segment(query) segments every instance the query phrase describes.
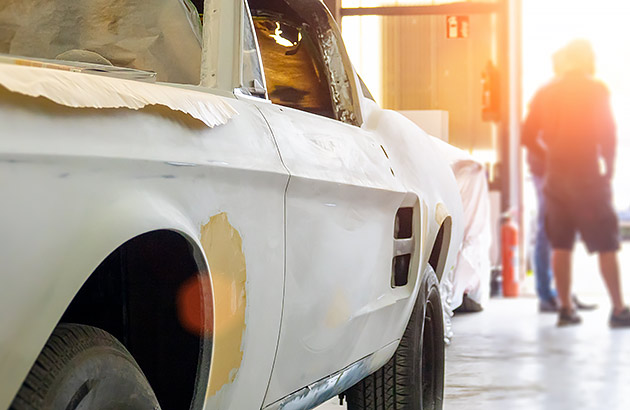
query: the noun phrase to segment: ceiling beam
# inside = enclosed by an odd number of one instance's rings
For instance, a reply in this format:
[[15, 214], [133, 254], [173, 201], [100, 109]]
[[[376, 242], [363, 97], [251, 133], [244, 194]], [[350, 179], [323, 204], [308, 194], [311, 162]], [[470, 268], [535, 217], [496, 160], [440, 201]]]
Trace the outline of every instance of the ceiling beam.
[[342, 17], [349, 16], [375, 15], [384, 16], [400, 16], [423, 15], [445, 15], [468, 14], [488, 14], [497, 13], [502, 10], [500, 3], [481, 3], [461, 2], [459, 3], [452, 3], [440, 5], [410, 6], [365, 7], [357, 8], [341, 8], [340, 13]]

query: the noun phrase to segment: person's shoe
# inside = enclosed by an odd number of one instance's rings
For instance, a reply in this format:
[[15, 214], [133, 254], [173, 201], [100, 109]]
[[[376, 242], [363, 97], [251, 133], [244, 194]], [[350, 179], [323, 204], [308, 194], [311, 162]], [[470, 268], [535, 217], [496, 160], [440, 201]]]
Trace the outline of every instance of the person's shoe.
[[630, 327], [630, 308], [626, 307], [618, 314], [611, 313], [609, 324], [611, 328]]
[[557, 325], [559, 327], [569, 326], [573, 325], [577, 325], [581, 323], [581, 317], [577, 314], [575, 309], [564, 308], [560, 308], [559, 313]]
[[572, 295], [572, 300], [574, 305], [577, 310], [588, 311], [594, 310], [598, 308], [598, 304], [590, 304], [584, 303], [578, 299], [576, 295]]
[[554, 313], [558, 312], [559, 308], [558, 304], [557, 299], [553, 298], [552, 299], [542, 300], [539, 301], [539, 312], [542, 313]]
[[479, 303], [475, 301], [466, 294], [463, 295], [462, 303], [459, 307], [454, 310], [454, 313], [475, 313], [483, 311], [483, 307]]

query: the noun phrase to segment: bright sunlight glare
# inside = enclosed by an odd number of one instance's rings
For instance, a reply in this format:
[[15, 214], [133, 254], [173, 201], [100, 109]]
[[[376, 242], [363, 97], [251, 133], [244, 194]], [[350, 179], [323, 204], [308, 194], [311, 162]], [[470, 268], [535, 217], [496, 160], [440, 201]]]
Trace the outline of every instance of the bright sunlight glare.
[[630, 154], [630, 68], [630, 48], [627, 44], [630, 28], [630, 0], [600, 0], [596, 1], [576, 0], [523, 0], [523, 94], [525, 107], [538, 87], [551, 79], [552, 75], [551, 55], [574, 38], [586, 38], [592, 43], [597, 59], [596, 65], [597, 77], [607, 84], [611, 92], [613, 109], [617, 123], [619, 143], [617, 158], [616, 176], [614, 181], [615, 203], [618, 209], [630, 208], [630, 190], [626, 189], [630, 181], [630, 161], [624, 161]]

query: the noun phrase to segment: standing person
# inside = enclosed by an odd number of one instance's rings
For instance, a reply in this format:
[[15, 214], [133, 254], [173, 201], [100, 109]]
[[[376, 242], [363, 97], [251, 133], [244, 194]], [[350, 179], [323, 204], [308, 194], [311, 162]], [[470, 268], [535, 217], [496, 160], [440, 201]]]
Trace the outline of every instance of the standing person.
[[[590, 43], [584, 40], [574, 40], [562, 52], [567, 72], [561, 77], [556, 79], [537, 93], [531, 103], [530, 110], [523, 127], [522, 142], [533, 154], [545, 159], [544, 183], [543, 194], [545, 202], [545, 227], [552, 249], [552, 263], [560, 304], [558, 326], [581, 323], [581, 319], [577, 314], [571, 298], [571, 259], [576, 233], [579, 232], [589, 251], [598, 253], [600, 269], [613, 305], [610, 321], [611, 327], [630, 326], [630, 311], [624, 304], [621, 288], [617, 252], [619, 248], [618, 220], [612, 205], [611, 179], [613, 174], [616, 145], [616, 134], [614, 121], [609, 102], [609, 92], [603, 84], [593, 78], [595, 70], [595, 57]], [[605, 164], [605, 172], [599, 171], [602, 158]]]
[[[545, 158], [539, 151], [527, 150], [527, 160], [535, 189], [538, 206], [536, 218], [536, 231], [534, 249], [533, 267], [536, 284], [536, 291], [539, 301], [539, 311], [545, 313], [558, 313], [559, 305], [556, 291], [552, 285], [554, 276], [551, 267], [551, 246], [548, 239], [545, 227], [545, 198], [543, 193], [545, 169]], [[544, 86], [538, 93], [544, 93], [544, 89], [562, 77], [567, 71], [567, 65], [564, 59], [564, 50], [560, 49], [553, 54], [552, 58], [554, 77], [551, 83]], [[572, 298], [574, 306], [581, 310], [593, 310], [598, 306], [582, 303], [574, 294]]]

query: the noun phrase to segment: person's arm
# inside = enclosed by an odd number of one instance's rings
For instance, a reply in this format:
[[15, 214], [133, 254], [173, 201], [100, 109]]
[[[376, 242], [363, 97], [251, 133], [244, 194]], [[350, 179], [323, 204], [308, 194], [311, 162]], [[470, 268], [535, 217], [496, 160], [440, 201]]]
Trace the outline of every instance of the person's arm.
[[606, 168], [606, 178], [611, 179], [614, 173], [617, 140], [616, 133], [616, 127], [610, 104], [610, 98], [608, 90], [604, 88], [604, 93], [601, 104], [598, 121], [601, 127], [600, 140], [600, 152], [605, 162]]
[[529, 112], [522, 126], [521, 139], [521, 144], [529, 150], [534, 156], [541, 158], [545, 158], [545, 149], [539, 138], [542, 127], [541, 93], [539, 90], [532, 100], [529, 107]]

